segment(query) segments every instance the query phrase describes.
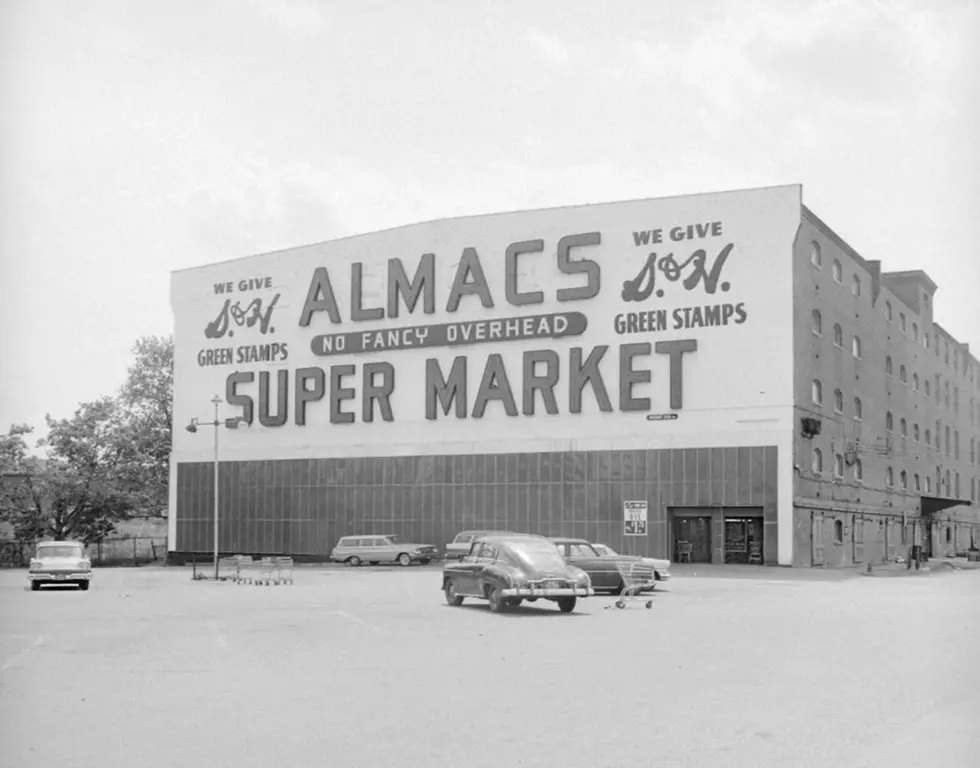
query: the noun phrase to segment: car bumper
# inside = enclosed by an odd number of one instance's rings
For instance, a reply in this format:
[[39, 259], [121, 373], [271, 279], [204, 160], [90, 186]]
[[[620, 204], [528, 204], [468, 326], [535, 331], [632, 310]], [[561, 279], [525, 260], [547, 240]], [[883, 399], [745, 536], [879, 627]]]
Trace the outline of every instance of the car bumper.
[[671, 573], [661, 572], [658, 571], [656, 574], [656, 581], [668, 581], [671, 577]]
[[590, 587], [546, 588], [539, 588], [521, 587], [503, 589], [501, 593], [503, 597], [519, 597], [523, 598], [534, 597], [542, 597], [546, 598], [555, 597], [585, 597], [594, 596], [595, 590]]
[[57, 573], [35, 572], [29, 572], [28, 577], [30, 581], [34, 581], [55, 583], [67, 582], [88, 581], [92, 579], [92, 572], [71, 572]]

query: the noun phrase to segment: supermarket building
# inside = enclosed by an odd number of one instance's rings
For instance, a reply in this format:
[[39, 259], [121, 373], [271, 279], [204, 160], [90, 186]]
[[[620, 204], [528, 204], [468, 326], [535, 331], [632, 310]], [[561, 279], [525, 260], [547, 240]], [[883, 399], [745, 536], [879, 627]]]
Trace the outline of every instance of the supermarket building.
[[[588, 538], [628, 552], [675, 558], [682, 547], [694, 561], [838, 566], [894, 558], [913, 542], [945, 553], [980, 541], [975, 502], [980, 475], [980, 375], [975, 357], [932, 321], [933, 282], [922, 272], [889, 274], [860, 257], [802, 204], [800, 185], [440, 220], [174, 272], [174, 424], [213, 420], [212, 397], [220, 396], [219, 419], [242, 417], [241, 429], [218, 429], [219, 547], [223, 554], [288, 554], [300, 559], [325, 559], [341, 535], [387, 533], [441, 546], [462, 529], [494, 528]], [[176, 428], [171, 461], [169, 550], [177, 560], [213, 551], [214, 434]], [[641, 508], [645, 525], [624, 522]]]

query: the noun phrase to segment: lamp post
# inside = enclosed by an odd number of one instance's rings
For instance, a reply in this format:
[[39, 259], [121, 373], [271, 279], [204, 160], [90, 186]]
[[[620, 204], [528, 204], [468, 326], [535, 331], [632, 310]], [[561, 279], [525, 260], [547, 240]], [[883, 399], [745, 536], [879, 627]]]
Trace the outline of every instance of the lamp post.
[[197, 426], [210, 426], [214, 428], [213, 460], [214, 472], [214, 496], [213, 565], [215, 582], [219, 577], [219, 479], [218, 475], [219, 467], [219, 427], [223, 425], [228, 429], [237, 429], [239, 424], [245, 422], [241, 416], [227, 418], [223, 420], [218, 419], [218, 409], [223, 400], [216, 394], [210, 401], [214, 406], [214, 420], [210, 422], [203, 422], [195, 418], [191, 418], [190, 423], [184, 428], [191, 433], [197, 433]]

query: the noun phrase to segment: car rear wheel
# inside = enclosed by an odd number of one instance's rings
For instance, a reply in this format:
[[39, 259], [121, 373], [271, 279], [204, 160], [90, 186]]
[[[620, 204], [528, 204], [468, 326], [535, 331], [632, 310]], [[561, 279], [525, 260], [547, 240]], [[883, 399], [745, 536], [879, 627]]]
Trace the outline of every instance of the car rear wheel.
[[571, 597], [564, 597], [557, 600], [559, 608], [562, 613], [570, 613], [575, 609], [577, 602], [577, 597], [573, 596]]
[[349, 566], [356, 567], [360, 566], [362, 562], [358, 556], [353, 556], [347, 559], [347, 563]]
[[404, 567], [410, 566], [411, 562], [411, 557], [405, 553], [401, 553], [397, 559], [398, 564]]
[[519, 597], [513, 598], [507, 598], [507, 605], [511, 607], [518, 607], [523, 603], [523, 599]]
[[39, 591], [41, 587], [41, 585], [39, 581], [32, 581], [31, 584], [31, 590], [34, 591]]
[[370, 561], [370, 565], [375, 566], [379, 565], [379, 562], [381, 561]]
[[89, 588], [90, 583], [87, 581], [83, 581], [78, 584], [79, 588], [83, 591], [87, 591]]
[[505, 611], [507, 606], [501, 594], [501, 590], [497, 587], [492, 585], [486, 587], [486, 594], [490, 609], [493, 612], [501, 613]]
[[455, 586], [451, 579], [450, 579], [445, 582], [444, 590], [447, 603], [452, 606], [458, 606], [463, 604], [463, 597], [456, 594]]

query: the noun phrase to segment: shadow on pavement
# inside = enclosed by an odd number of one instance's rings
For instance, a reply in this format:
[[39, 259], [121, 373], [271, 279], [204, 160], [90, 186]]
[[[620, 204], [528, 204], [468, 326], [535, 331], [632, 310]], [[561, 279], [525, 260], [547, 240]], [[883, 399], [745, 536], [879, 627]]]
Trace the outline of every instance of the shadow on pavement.
[[[514, 618], [527, 618], [541, 616], [553, 616], [566, 618], [571, 617], [581, 617], [587, 614], [578, 613], [578, 607], [572, 613], [566, 614], [561, 613], [556, 604], [551, 608], [525, 604], [510, 608], [495, 616]], [[465, 603], [460, 606], [453, 606], [445, 605], [444, 607], [456, 610], [481, 611], [490, 614], [489, 604], [473, 603], [469, 604]]]

